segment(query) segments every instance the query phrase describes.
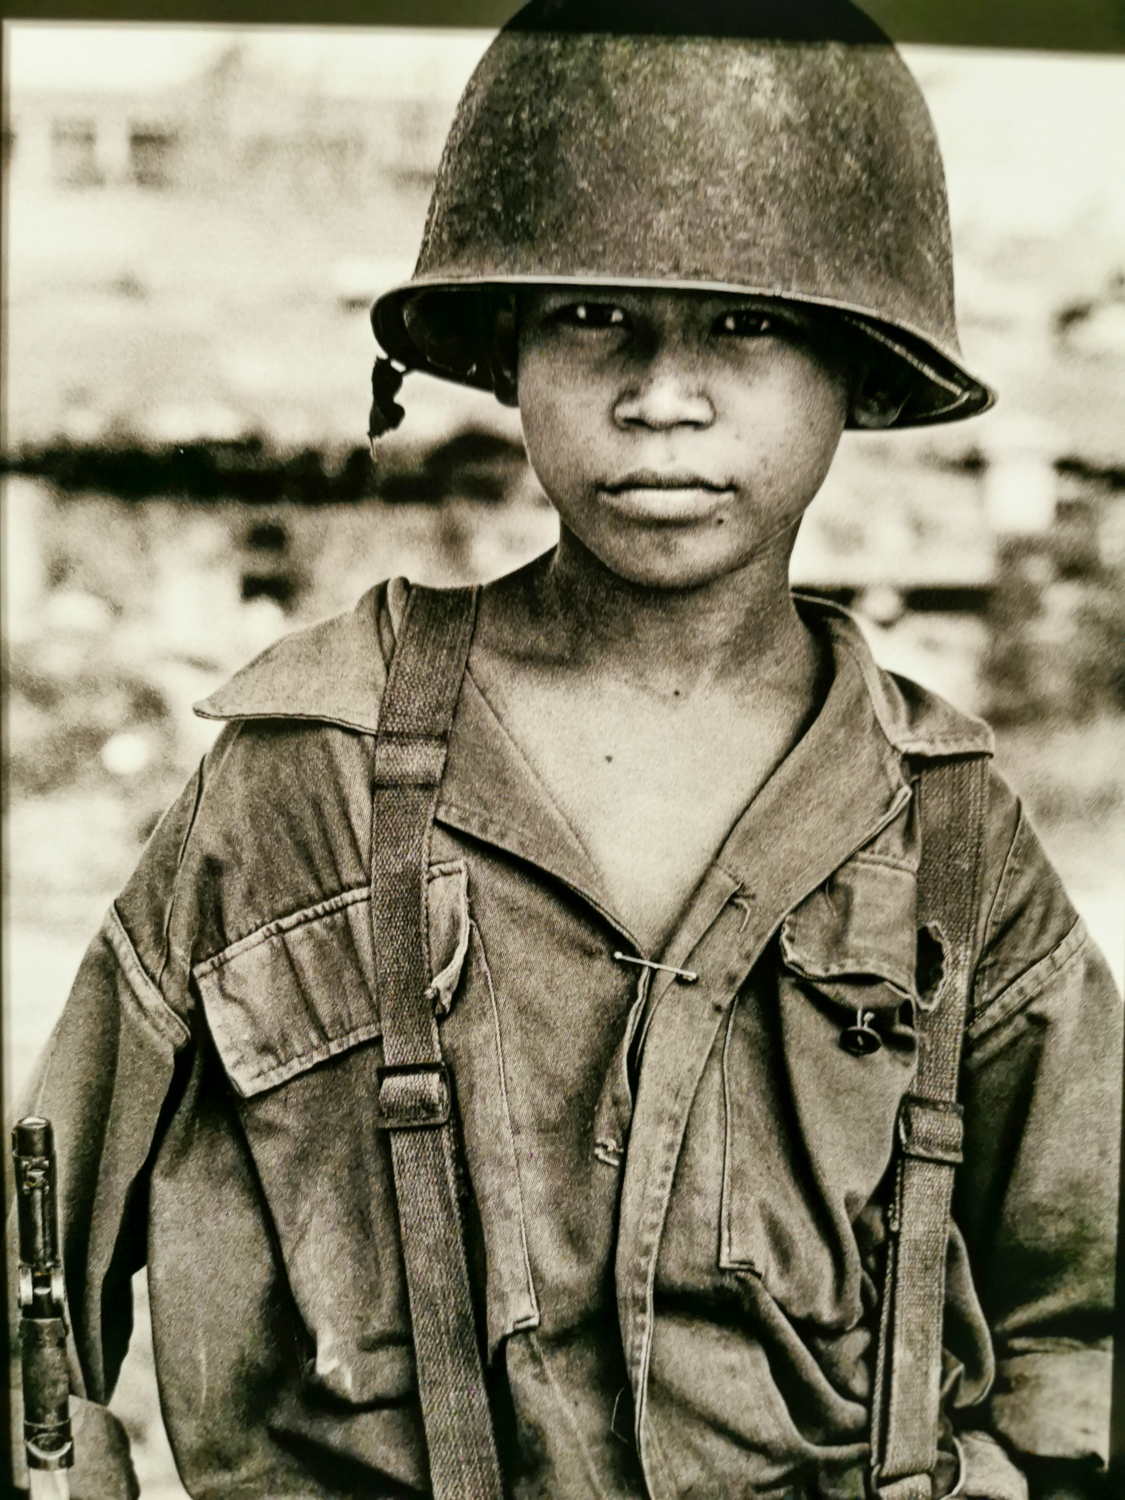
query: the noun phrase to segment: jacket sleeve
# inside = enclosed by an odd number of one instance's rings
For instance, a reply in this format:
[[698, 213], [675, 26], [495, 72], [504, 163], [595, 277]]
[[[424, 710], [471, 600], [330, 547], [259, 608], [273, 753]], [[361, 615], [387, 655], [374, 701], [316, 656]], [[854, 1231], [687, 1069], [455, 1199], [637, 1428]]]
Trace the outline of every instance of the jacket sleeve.
[[955, 1212], [966, 1239], [976, 1285], [993, 1337], [997, 1368], [988, 1407], [991, 1428], [1032, 1477], [1068, 1461], [1092, 1473], [1107, 1461], [1122, 1072], [1122, 1007], [1107, 968], [1067, 899], [1026, 816], [1009, 796], [1001, 823], [1007, 848], [992, 888], [965, 1055], [965, 1163], [960, 1172]]
[[[124, 1432], [105, 1406], [112, 1394], [132, 1329], [131, 1276], [145, 1261], [145, 1168], [158, 1132], [163, 1107], [190, 1031], [150, 975], [160, 972], [175, 879], [199, 793], [198, 775], [161, 821], [122, 896], [114, 903], [82, 962], [67, 1005], [48, 1042], [18, 1113], [44, 1115], [52, 1121], [56, 1140], [61, 1248], [66, 1278], [75, 1452], [70, 1488], [76, 1499], [114, 1500], [137, 1493]], [[13, 1443], [17, 1483], [27, 1484], [21, 1439]], [[17, 1260], [14, 1212], [9, 1223], [9, 1265]], [[13, 1414], [23, 1423], [17, 1359]]]

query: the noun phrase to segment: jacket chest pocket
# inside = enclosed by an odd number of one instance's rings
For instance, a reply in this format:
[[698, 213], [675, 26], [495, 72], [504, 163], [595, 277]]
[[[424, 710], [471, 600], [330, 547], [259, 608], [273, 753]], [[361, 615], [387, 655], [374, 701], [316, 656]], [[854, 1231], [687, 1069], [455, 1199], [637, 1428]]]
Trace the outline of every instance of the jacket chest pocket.
[[[787, 916], [771, 963], [761, 964], [730, 1013], [722, 1054], [724, 1145], [719, 1264], [725, 1270], [753, 1273], [792, 1316], [831, 1326], [849, 1326], [861, 1316], [859, 1254], [853, 1224], [875, 1193], [890, 1162], [897, 1111], [915, 1070], [916, 948], [914, 874], [899, 864], [857, 856]], [[859, 1020], [875, 1043], [868, 1051], [848, 1050], [848, 1032]]]
[[[294, 1295], [316, 1345], [312, 1374], [339, 1395], [355, 1400], [382, 1399], [413, 1385], [413, 1360], [388, 1140], [377, 1107], [382, 1028], [373, 989], [373, 940], [368, 889], [361, 887], [265, 926], [193, 970], [212, 1037], [234, 1092]], [[427, 878], [428, 944], [435, 1008], [442, 1019], [453, 1009], [470, 1013], [471, 1055], [451, 1060], [472, 1175], [510, 1187], [515, 1168], [487, 965], [469, 905], [467, 867], [462, 860], [432, 865]], [[533, 1310], [519, 1213], [488, 1213], [482, 1201], [490, 1347]]]
[[371, 985], [373, 954], [368, 889], [353, 890], [266, 925], [192, 970], [213, 1039], [234, 1090], [242, 1099], [252, 1098], [360, 1044], [380, 1037], [381, 1027]]
[[[373, 988], [374, 958], [368, 888], [362, 886], [267, 924], [194, 968], [193, 973], [215, 1045], [234, 1090], [243, 1099], [254, 1098], [335, 1057], [381, 1037], [382, 1028]], [[461, 861], [432, 866], [427, 879], [428, 947], [435, 1007], [440, 1018], [451, 1010], [469, 951], [472, 931], [466, 866]]]
[[214, 1045], [238, 1102], [238, 1115], [274, 1231], [275, 1250], [308, 1336], [304, 1379], [345, 1402], [401, 1401], [415, 1386], [407, 1297], [398, 1244], [393, 1181], [385, 1133], [378, 1129], [376, 1068], [382, 1063], [381, 1028], [372, 988], [373, 960], [369, 891], [359, 887], [266, 925], [192, 971]]

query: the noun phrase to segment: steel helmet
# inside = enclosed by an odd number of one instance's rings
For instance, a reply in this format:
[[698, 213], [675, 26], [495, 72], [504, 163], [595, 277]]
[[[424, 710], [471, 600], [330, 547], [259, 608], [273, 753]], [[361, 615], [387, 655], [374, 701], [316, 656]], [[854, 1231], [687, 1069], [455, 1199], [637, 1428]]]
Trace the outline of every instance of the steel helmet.
[[[525, 284], [587, 283], [751, 293], [823, 308], [834, 323], [848, 325], [908, 393], [891, 426], [956, 420], [989, 407], [994, 396], [962, 364], [955, 319], [948, 209], [939, 147], [922, 93], [885, 34], [846, 0], [533, 0], [499, 33], [472, 76], [459, 105], [440, 164], [414, 276], [376, 301], [371, 318], [378, 343], [399, 365], [472, 386], [494, 388], [489, 352], [497, 290]], [[383, 403], [398, 377], [383, 361]]]

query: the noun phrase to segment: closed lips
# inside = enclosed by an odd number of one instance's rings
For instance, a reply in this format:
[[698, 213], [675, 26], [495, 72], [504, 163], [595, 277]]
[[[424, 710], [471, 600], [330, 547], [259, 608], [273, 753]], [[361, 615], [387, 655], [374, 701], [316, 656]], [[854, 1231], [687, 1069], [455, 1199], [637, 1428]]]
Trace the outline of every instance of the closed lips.
[[636, 489], [661, 490], [702, 490], [721, 493], [731, 488], [729, 484], [708, 480], [698, 475], [679, 473], [665, 473], [645, 470], [631, 473], [620, 480], [602, 485], [602, 489], [611, 494], [617, 494]]

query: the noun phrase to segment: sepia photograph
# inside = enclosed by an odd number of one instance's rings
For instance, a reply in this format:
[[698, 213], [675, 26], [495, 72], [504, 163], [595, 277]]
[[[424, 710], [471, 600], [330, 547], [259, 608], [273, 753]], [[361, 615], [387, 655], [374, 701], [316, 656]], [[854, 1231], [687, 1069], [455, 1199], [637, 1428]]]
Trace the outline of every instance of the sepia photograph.
[[3, 25], [3, 396], [0, 414], [3, 670], [3, 1070], [12, 1485], [35, 1500], [335, 1500], [433, 1495], [438, 1500], [1111, 1500], [1125, 1441], [1125, 1360], [1114, 1371], [1125, 960], [1125, 43], [1102, 52], [899, 38], [883, 5], [824, 0], [514, 0], [497, 26], [6, 19]]

